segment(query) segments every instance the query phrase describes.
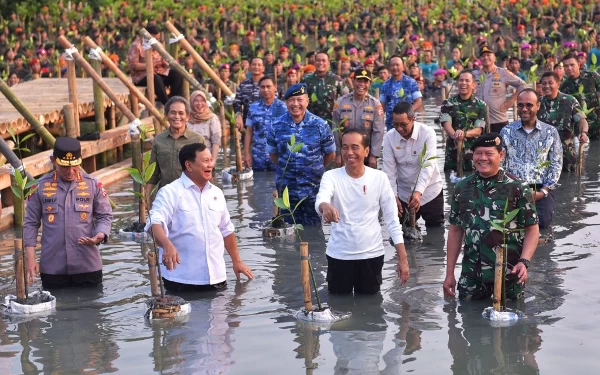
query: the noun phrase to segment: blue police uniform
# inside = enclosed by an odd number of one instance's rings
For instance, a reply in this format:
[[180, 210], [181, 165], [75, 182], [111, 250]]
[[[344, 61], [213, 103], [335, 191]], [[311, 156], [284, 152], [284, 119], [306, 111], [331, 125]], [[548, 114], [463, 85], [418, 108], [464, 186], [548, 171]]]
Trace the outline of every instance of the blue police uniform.
[[[288, 112], [274, 121], [269, 131], [267, 139], [267, 152], [279, 155], [276, 172], [276, 186], [280, 192], [287, 186], [289, 191], [290, 203], [292, 209], [301, 199], [306, 198], [294, 213], [294, 217], [297, 223], [305, 225], [321, 225], [321, 220], [314, 209], [316, 198], [319, 188], [321, 178], [325, 171], [324, 162], [324, 155], [336, 152], [332, 131], [326, 121], [306, 110], [303, 120], [297, 125]], [[302, 149], [295, 153], [290, 152], [288, 145], [293, 134], [296, 144], [303, 143]], [[285, 221], [292, 223], [291, 217], [286, 216]]]
[[267, 138], [268, 130], [271, 126], [273, 121], [287, 112], [287, 108], [284, 102], [276, 98], [271, 105], [266, 105], [263, 98], [253, 103], [250, 106], [245, 126], [253, 128], [252, 147], [252, 169], [255, 171], [276, 170], [276, 166], [270, 159], [267, 150]]

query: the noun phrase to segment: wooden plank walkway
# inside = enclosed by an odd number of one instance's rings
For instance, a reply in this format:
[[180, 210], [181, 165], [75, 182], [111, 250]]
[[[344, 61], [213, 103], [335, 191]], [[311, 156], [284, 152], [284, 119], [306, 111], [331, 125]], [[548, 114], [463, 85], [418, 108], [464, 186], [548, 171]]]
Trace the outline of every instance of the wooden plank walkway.
[[[11, 90], [21, 101], [31, 113], [35, 115], [49, 130], [64, 121], [62, 109], [65, 105], [70, 103], [68, 99], [68, 86], [66, 78], [44, 78], [19, 84]], [[9, 127], [13, 129], [15, 133], [22, 133], [30, 130], [30, 125], [3, 95], [0, 95], [0, 136], [6, 139], [10, 138]], [[78, 110], [80, 118], [94, 116], [93, 87], [91, 78], [77, 78], [77, 86]], [[123, 103], [129, 103], [129, 89], [117, 78], [103, 78]], [[104, 107], [106, 108], [113, 105], [111, 101], [105, 93]]]

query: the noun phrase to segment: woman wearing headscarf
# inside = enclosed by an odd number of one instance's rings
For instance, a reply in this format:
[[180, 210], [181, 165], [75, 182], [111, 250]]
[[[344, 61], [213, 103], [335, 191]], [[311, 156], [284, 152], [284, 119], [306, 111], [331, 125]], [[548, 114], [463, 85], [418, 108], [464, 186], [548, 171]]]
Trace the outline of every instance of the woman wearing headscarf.
[[201, 135], [205, 138], [206, 144], [210, 151], [213, 159], [213, 165], [215, 164], [220, 149], [222, 132], [221, 124], [218, 116], [211, 111], [208, 105], [204, 92], [200, 91], [194, 91], [190, 96], [191, 109], [192, 109], [188, 123], [189, 128], [195, 132]]

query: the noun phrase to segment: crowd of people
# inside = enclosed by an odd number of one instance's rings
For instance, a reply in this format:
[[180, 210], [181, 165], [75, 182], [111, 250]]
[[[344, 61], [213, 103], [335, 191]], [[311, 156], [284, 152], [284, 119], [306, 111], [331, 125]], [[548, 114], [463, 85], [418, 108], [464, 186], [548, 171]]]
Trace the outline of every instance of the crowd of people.
[[[332, 19], [291, 13], [271, 17], [267, 7], [258, 19], [263, 27], [244, 31], [242, 40], [224, 45], [221, 31], [237, 33], [244, 28], [234, 15], [216, 20], [205, 16], [179, 23], [189, 41], [236, 94], [233, 106], [236, 127], [245, 133], [244, 163], [256, 171], [276, 170], [275, 183], [280, 192], [287, 186], [294, 217], [285, 216], [290, 223], [314, 226], [332, 222], [331, 238], [327, 248], [329, 290], [333, 293], [378, 293], [384, 253], [378, 216], [380, 208], [398, 255], [398, 275], [405, 283], [410, 273], [399, 218], [413, 214], [428, 226], [444, 225], [443, 173], [432, 160], [438, 147], [434, 129], [416, 121], [416, 113], [423, 110], [423, 99], [434, 95], [445, 98], [438, 119], [447, 136], [445, 170], [455, 170], [461, 165], [468, 177], [455, 186], [449, 220], [448, 263], [444, 292], [453, 297], [456, 285], [454, 267], [464, 241], [465, 255], [458, 287], [460, 298], [490, 298], [493, 280], [494, 248], [502, 244], [502, 234], [492, 228], [492, 218], [501, 219], [505, 209], [521, 211], [510, 223], [515, 231], [509, 238], [508, 297], [519, 299], [541, 231], [551, 227], [555, 191], [562, 171], [574, 169], [580, 145], [600, 134], [600, 75], [596, 72], [600, 49], [600, 5], [571, 1], [553, 9], [534, 0], [525, 8], [500, 5], [484, 13], [475, 5], [466, 17], [432, 16], [439, 9], [431, 3], [415, 7], [416, 20], [404, 19], [388, 6], [367, 8], [349, 20], [343, 11]], [[223, 250], [230, 252], [236, 273], [252, 277], [250, 269], [241, 261], [222, 192], [210, 182], [220, 144], [218, 118], [209, 110], [205, 92], [192, 92], [190, 103], [181, 96], [182, 77], [159, 56], [153, 56], [157, 101], [163, 104], [169, 128], [154, 138], [151, 160], [158, 164], [147, 188], [159, 187], [151, 213], [151, 228], [160, 246], [166, 287], [178, 291], [195, 285], [201, 290], [224, 287]], [[142, 24], [140, 19], [129, 19], [124, 6], [115, 14], [102, 15], [114, 23], [104, 26], [83, 17], [56, 31], [72, 38], [87, 34], [109, 49], [138, 86], [146, 84], [143, 40], [132, 33], [143, 25], [158, 42], [164, 39], [157, 23]], [[26, 65], [11, 60], [36, 60], [57, 54], [40, 34], [31, 50], [21, 45], [23, 31], [12, 45], [4, 39], [6, 68], [11, 75]], [[218, 90], [189, 56], [182, 56], [182, 65], [217, 96]], [[294, 25], [289, 38], [278, 46], [269, 35]], [[47, 65], [47, 71], [34, 73], [35, 77], [62, 75], [60, 57], [57, 66]], [[12, 37], [19, 17], [12, 17], [5, 31]], [[515, 104], [519, 120], [509, 123], [507, 112]], [[304, 41], [307, 35], [316, 35], [315, 48], [308, 49]], [[94, 245], [105, 238], [103, 232], [88, 241]], [[69, 267], [44, 269], [69, 273]], [[222, 12], [234, 14], [240, 10], [235, 6]], [[41, 218], [38, 208], [35, 218], [38, 226]], [[134, 39], [128, 47], [121, 41]], [[376, 171], [380, 158], [383, 171]]]

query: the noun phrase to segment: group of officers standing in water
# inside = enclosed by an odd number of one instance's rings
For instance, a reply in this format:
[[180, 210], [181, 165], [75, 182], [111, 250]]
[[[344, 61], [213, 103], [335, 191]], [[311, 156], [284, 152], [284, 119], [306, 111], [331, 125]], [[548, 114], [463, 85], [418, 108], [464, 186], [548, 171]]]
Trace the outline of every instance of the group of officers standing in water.
[[[276, 96], [276, 82], [259, 70], [249, 79], [257, 86], [261, 99], [247, 105], [247, 112], [238, 114], [247, 129], [244, 162], [256, 170], [276, 170], [276, 189], [288, 188], [290, 205], [296, 209], [285, 221], [304, 225], [304, 231], [328, 222], [332, 227], [327, 249], [327, 280], [330, 293], [378, 293], [381, 285], [384, 250], [379, 214], [381, 212], [398, 257], [397, 273], [403, 285], [410, 277], [400, 218], [412, 211], [427, 227], [444, 225], [442, 177], [436, 161], [437, 141], [433, 128], [416, 121], [415, 111], [422, 109], [421, 94], [414, 80], [405, 74], [401, 56], [389, 58], [390, 78], [382, 85], [379, 99], [369, 94], [372, 73], [361, 68], [353, 74], [353, 93], [313, 101], [320, 90], [332, 90], [337, 78], [329, 69], [328, 54], [318, 53], [316, 71], [288, 89], [280, 101]], [[559, 79], [554, 71], [542, 74], [542, 97], [509, 72], [493, 65], [493, 52], [485, 46], [480, 51], [481, 71], [462, 71], [456, 78], [457, 93], [442, 103], [439, 119], [447, 138], [444, 170], [456, 169], [458, 157], [464, 159], [465, 171], [475, 170], [456, 184], [451, 201], [444, 295], [454, 296], [457, 285], [460, 299], [488, 299], [493, 292], [495, 252], [503, 245], [507, 252], [507, 298], [520, 299], [542, 229], [549, 228], [561, 171], [571, 169], [576, 142], [587, 143], [589, 127], [578, 101], [558, 90]], [[155, 137], [151, 159], [158, 164], [150, 184], [159, 186], [146, 227], [160, 247], [165, 287], [172, 292], [218, 290], [226, 287], [224, 249], [230, 254], [236, 276], [254, 277], [251, 270], [241, 259], [223, 192], [212, 183], [215, 162], [204, 138], [187, 127], [192, 109], [185, 99], [174, 95], [164, 106], [170, 128]], [[97, 245], [107, 240], [111, 228], [112, 212], [102, 184], [79, 170], [82, 149], [76, 139], [58, 138], [53, 152], [54, 172], [43, 177], [27, 205], [24, 234], [30, 283], [41, 273], [43, 287], [96, 286], [102, 283], [102, 266]], [[515, 101], [520, 120], [507, 124], [493, 123], [497, 132], [489, 132], [492, 113], [503, 117]], [[505, 236], [490, 225], [515, 209], [519, 212], [506, 226]], [[35, 254], [37, 231], [43, 222], [41, 259], [38, 266]], [[309, 110], [314, 106], [331, 108], [329, 118], [318, 117]], [[457, 283], [453, 273], [462, 247], [464, 252], [461, 275]], [[515, 96], [506, 97], [507, 86], [516, 86]], [[380, 157], [383, 171], [376, 170]], [[571, 55], [562, 60], [568, 66]]]

